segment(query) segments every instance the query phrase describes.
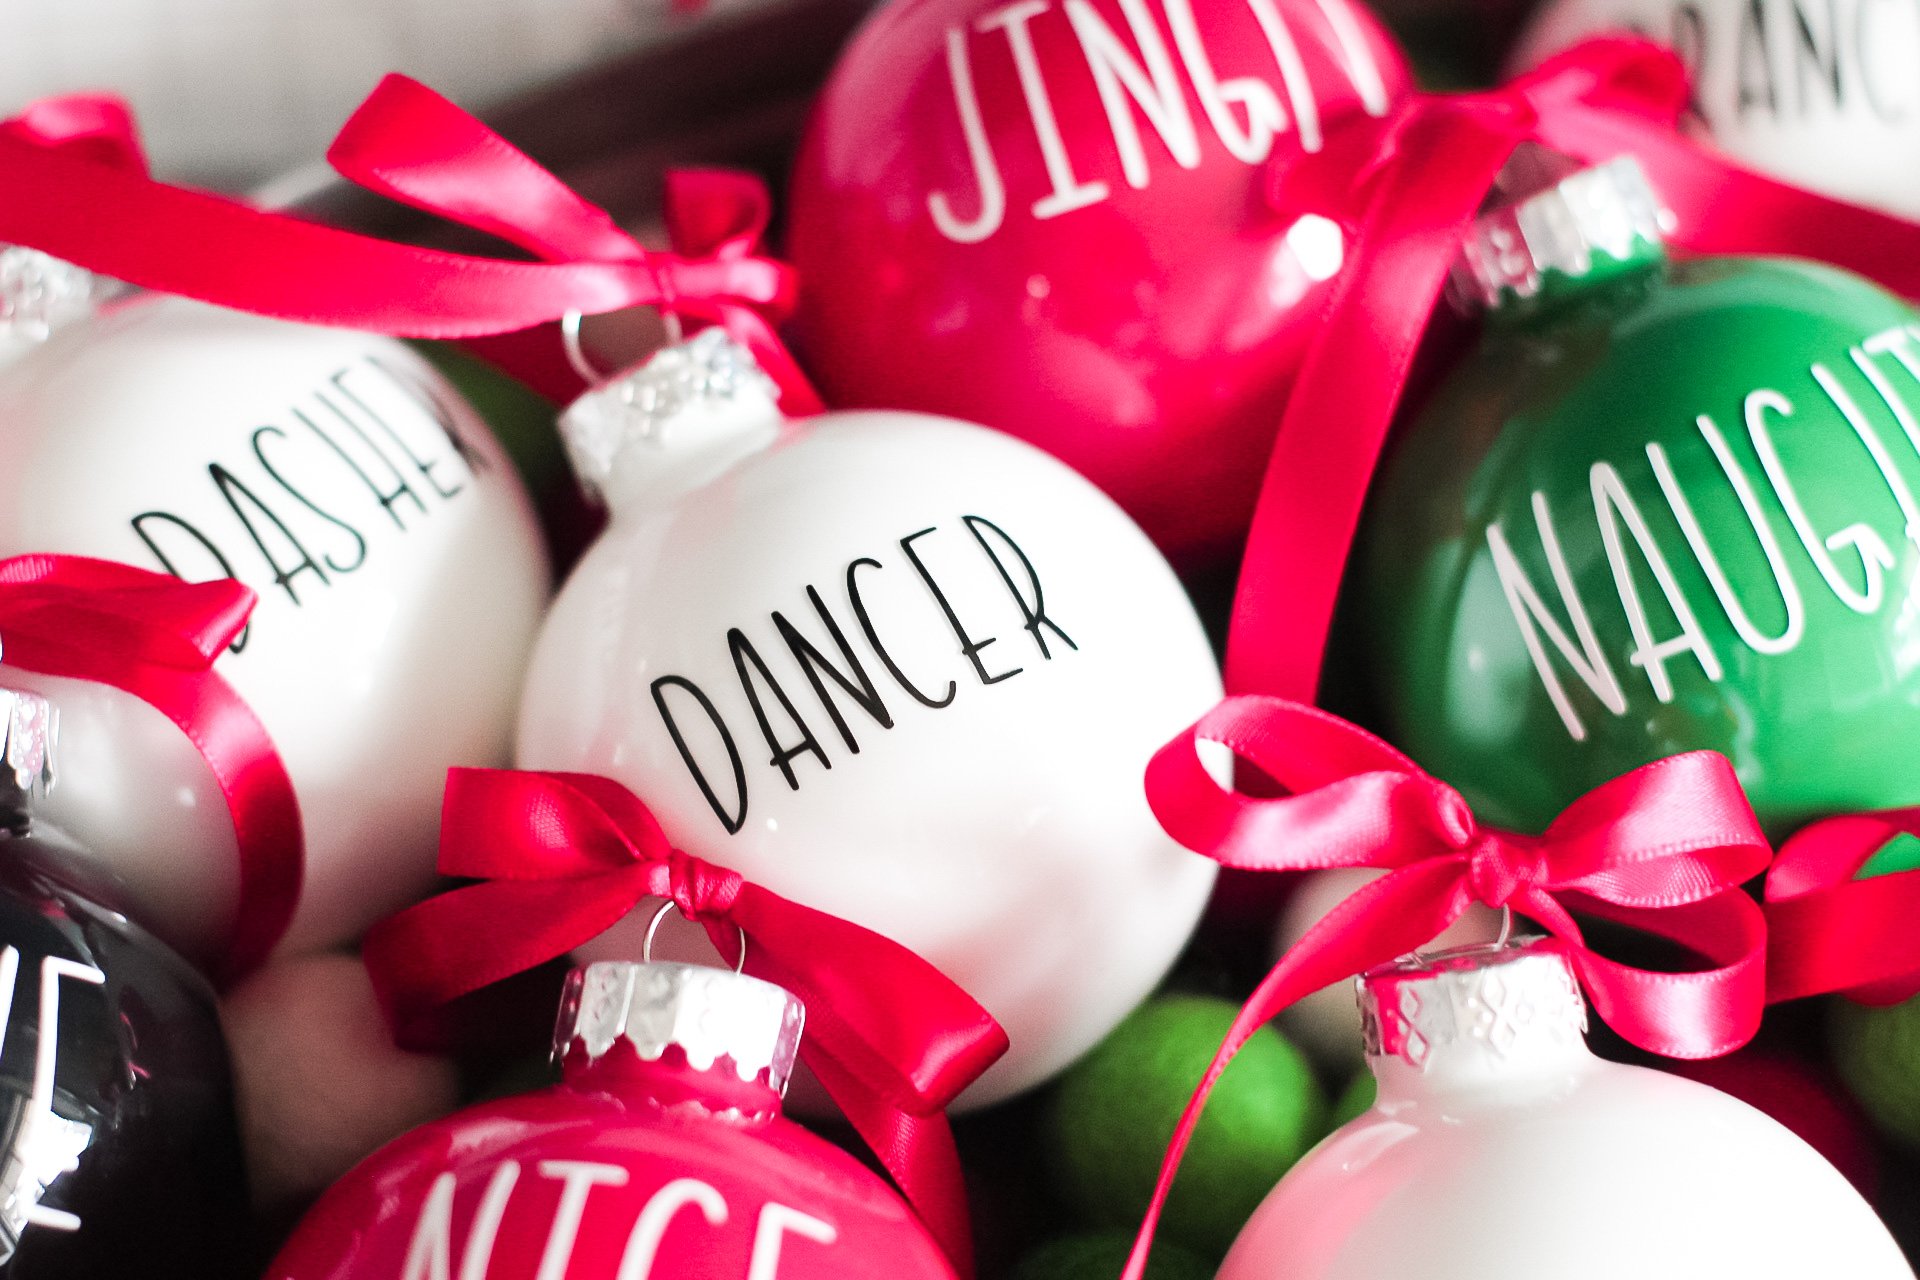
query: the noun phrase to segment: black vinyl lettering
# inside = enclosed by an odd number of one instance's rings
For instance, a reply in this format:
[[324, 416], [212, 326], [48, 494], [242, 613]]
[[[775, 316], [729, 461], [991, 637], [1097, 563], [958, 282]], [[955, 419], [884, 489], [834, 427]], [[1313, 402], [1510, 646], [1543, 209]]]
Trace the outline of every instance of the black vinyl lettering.
[[1808, 89], [1808, 71], [1813, 71], [1816, 93], [1822, 82], [1830, 92], [1833, 105], [1840, 106], [1842, 99], [1841, 65], [1837, 19], [1831, 0], [1827, 0], [1825, 40], [1817, 38], [1804, 0], [1793, 0], [1791, 6], [1794, 32], [1793, 53], [1795, 88], [1801, 116], [1810, 115], [1814, 96]]
[[[1068, 648], [1077, 651], [1079, 646], [1046, 614], [1042, 587], [1035, 568], [1023, 550], [1005, 530], [985, 517], [966, 515], [961, 518], [992, 562], [1023, 615], [1025, 628], [1031, 635], [1043, 658], [1052, 660], [1042, 628], [1052, 631]], [[992, 531], [1019, 561], [1032, 591], [1031, 601], [1024, 596], [1008, 569], [982, 532], [982, 528]]]
[[[215, 484], [273, 572], [276, 585], [284, 590], [293, 604], [301, 604], [294, 584], [300, 574], [312, 572], [323, 586], [329, 583], [325, 571], [277, 513], [247, 486], [218, 463], [210, 463], [207, 469]], [[261, 530], [247, 513], [248, 506], [266, 518], [297, 554], [299, 558], [284, 564], [276, 558]]]
[[[1766, 36], [1763, 0], [1749, 0], [1743, 8], [1737, 37], [1736, 74], [1738, 86], [1737, 111], [1743, 119], [1751, 108], [1762, 107], [1770, 114], [1778, 115], [1778, 105]], [[1750, 76], [1753, 71], [1758, 71], [1758, 83]]]
[[[436, 463], [423, 460], [386, 418], [378, 413], [347, 385], [346, 380], [353, 370], [340, 370], [331, 377], [332, 384], [364, 414], [381, 428], [386, 435], [443, 500], [448, 500], [460, 493], [465, 486], [457, 485], [451, 489], [444, 488], [432, 472]], [[384, 367], [370, 360], [376, 369], [392, 378]]]
[[490, 470], [491, 464], [487, 457], [468, 440], [460, 429], [452, 410], [430, 381], [422, 377], [415, 371], [402, 366], [390, 365], [378, 356], [369, 354], [366, 360], [384, 373], [403, 391], [420, 404], [433, 419], [470, 472], [476, 474]]
[[823, 675], [835, 683], [884, 729], [892, 729], [893, 721], [874, 682], [859, 661], [846, 637], [831, 615], [816, 588], [808, 584], [806, 593], [848, 669], [839, 669], [779, 611], [772, 612], [772, 621], [850, 751], [857, 754], [860, 748], [846, 720], [828, 691]]
[[[799, 782], [791, 761], [800, 755], [812, 753], [826, 769], [831, 769], [831, 763], [794, 705], [744, 633], [737, 627], [728, 630], [727, 641], [739, 682], [747, 697], [770, 753], [769, 763], [779, 768], [791, 790], [798, 790]], [[801, 735], [799, 741], [788, 747], [778, 740], [749, 667], [754, 670]]]
[[915, 541], [936, 531], [933, 526], [899, 539], [899, 545], [933, 595], [961, 646], [961, 651], [974, 668], [981, 684], [989, 686], [1021, 673], [1025, 668], [1017, 667], [1011, 670], [990, 675], [979, 656], [980, 652], [997, 640], [996, 636], [977, 641], [969, 635], [949, 600], [912, 546]]
[[[659, 714], [688, 770], [715, 814], [729, 835], [738, 833], [744, 824], [748, 803], [748, 794], [743, 762], [729, 729], [715, 706], [702, 690], [690, 680], [676, 674], [657, 677], [651, 684], [652, 696]], [[691, 695], [719, 732], [731, 765], [737, 808], [730, 812], [716, 793], [693, 753], [667, 701], [665, 690], [670, 687], [682, 689]]]
[[[237, 578], [230, 561], [202, 531], [185, 519], [170, 512], [150, 510], [132, 517], [130, 523], [134, 532], [149, 549], [165, 572], [183, 581], [201, 581]], [[159, 521], [179, 529], [210, 555], [220, 572], [205, 579], [188, 578], [173, 558], [161, 546], [147, 527], [149, 521]], [[250, 622], [229, 645], [229, 651], [236, 654], [243, 651], [250, 635]]]
[[897, 683], [920, 704], [937, 710], [952, 704], [957, 692], [957, 682], [950, 680], [943, 698], [935, 699], [925, 694], [902, 670], [878, 636], [877, 630], [861, 596], [857, 580], [857, 570], [862, 567], [883, 568], [881, 562], [863, 556], [851, 562], [846, 570], [846, 585], [850, 603], [869, 645]]
[[364, 445], [386, 466], [396, 486], [390, 490], [383, 490], [336, 440], [316, 424], [296, 412], [308, 425], [325, 439], [359, 476], [399, 529], [404, 531], [406, 527], [395, 505], [403, 496], [412, 500], [418, 512], [426, 514], [426, 504], [412, 488], [401, 471], [354, 419], [322, 392], [315, 392], [315, 398], [361, 440]]
[[285, 440], [288, 434], [278, 426], [267, 425], [256, 428], [251, 439], [255, 456], [270, 477], [287, 493], [317, 516], [335, 526], [353, 539], [356, 549], [352, 563], [342, 564], [329, 553], [325, 557], [326, 565], [337, 574], [352, 573], [364, 564], [367, 552], [367, 541], [354, 526], [322, 508], [286, 478], [267, 456], [263, 444], [263, 438], [269, 435]]

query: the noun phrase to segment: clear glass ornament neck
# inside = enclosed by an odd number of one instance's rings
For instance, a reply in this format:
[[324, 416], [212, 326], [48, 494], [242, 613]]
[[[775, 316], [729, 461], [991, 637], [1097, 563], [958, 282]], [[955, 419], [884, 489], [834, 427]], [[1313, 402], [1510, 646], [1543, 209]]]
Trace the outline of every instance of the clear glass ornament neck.
[[37, 250], [17, 245], [0, 245], [0, 365], [47, 341], [57, 330], [92, 316], [106, 290], [104, 281], [89, 271]]
[[14, 835], [25, 834], [32, 825], [35, 803], [53, 786], [55, 745], [58, 727], [57, 708], [46, 698], [30, 691], [0, 686], [0, 831]]
[[1368, 1066], [1378, 1081], [1382, 1100], [1435, 1092], [1473, 1092], [1485, 1089], [1510, 1092], [1527, 1080], [1552, 1081], [1595, 1061], [1585, 1043], [1586, 1007], [1569, 965], [1554, 944], [1538, 938], [1514, 943], [1476, 946], [1410, 958], [1360, 976], [1358, 988]]

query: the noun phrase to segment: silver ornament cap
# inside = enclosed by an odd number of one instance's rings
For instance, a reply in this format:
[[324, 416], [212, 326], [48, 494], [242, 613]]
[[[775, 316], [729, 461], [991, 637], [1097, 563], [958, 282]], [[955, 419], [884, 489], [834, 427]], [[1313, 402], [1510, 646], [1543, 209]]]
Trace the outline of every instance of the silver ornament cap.
[[14, 688], [0, 687], [0, 759], [4, 759], [6, 773], [0, 780], [0, 791], [32, 799], [43, 797], [55, 781], [55, 750], [58, 733], [58, 711], [52, 702], [42, 695]]
[[85, 269], [35, 249], [17, 245], [0, 245], [0, 364], [47, 340], [59, 329], [90, 316], [111, 288], [111, 283]]
[[1586, 281], [1665, 261], [1664, 237], [1674, 224], [1672, 215], [1660, 203], [1637, 160], [1626, 156], [1574, 173], [1541, 192], [1483, 215], [1471, 226], [1451, 274], [1450, 287], [1457, 302], [1488, 308], [1550, 296], [1567, 283]]
[[576, 474], [588, 489], [614, 506], [635, 483], [673, 478], [679, 488], [692, 488], [743, 455], [770, 444], [784, 421], [778, 407], [778, 388], [747, 349], [716, 325], [683, 342], [662, 348], [639, 365], [586, 392], [562, 413], [558, 427]]
[[1358, 987], [1365, 1050], [1378, 1075], [1381, 1061], [1395, 1061], [1422, 1074], [1499, 1075], [1509, 1067], [1585, 1053], [1586, 1006], [1569, 964], [1554, 943], [1536, 938], [1500, 945], [1479, 945], [1414, 956], [1361, 975]]
[[695, 1070], [710, 1071], [723, 1061], [744, 1082], [763, 1075], [776, 1093], [784, 1094], [796, 1060], [804, 1026], [804, 1006], [795, 995], [776, 985], [726, 969], [677, 963], [615, 961], [594, 963], [574, 970], [568, 979], [555, 1032], [554, 1056], [564, 1062], [581, 1050], [589, 1063], [599, 1059], [624, 1040], [644, 1060], [657, 1061], [669, 1047], [678, 1047]]

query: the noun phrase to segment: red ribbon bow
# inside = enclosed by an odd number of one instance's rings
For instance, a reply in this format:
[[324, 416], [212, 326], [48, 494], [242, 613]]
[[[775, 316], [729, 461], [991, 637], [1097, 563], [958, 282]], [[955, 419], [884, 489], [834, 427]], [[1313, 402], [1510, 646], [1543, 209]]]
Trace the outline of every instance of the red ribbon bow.
[[1906, 295], [1920, 295], [1920, 224], [1806, 192], [1742, 168], [1675, 131], [1688, 102], [1686, 72], [1674, 54], [1643, 40], [1610, 38], [1588, 41], [1492, 93], [1415, 97], [1383, 120], [1357, 120], [1330, 136], [1326, 149], [1277, 169], [1271, 202], [1283, 215], [1320, 214], [1344, 226], [1349, 258], [1326, 298], [1325, 320], [1303, 359], [1270, 456], [1241, 571], [1228, 643], [1226, 677], [1229, 690], [1313, 698], [1336, 597], [1366, 493], [1420, 344], [1467, 231], [1513, 151], [1534, 140], [1594, 165], [1627, 153], [1639, 158], [1661, 198], [1677, 215], [1676, 245], [1697, 253], [1774, 253], [1829, 261], [1861, 272]]
[[1905, 871], [1854, 878], [1877, 851], [1900, 834], [1920, 835], [1920, 807], [1830, 818], [1805, 827], [1786, 842], [1769, 872], [1764, 893], [1768, 932], [1768, 1000], [1772, 1003], [1835, 991], [1872, 1006], [1900, 1003], [1920, 991], [1920, 873]]
[[[1600, 1016], [1631, 1042], [1670, 1057], [1707, 1057], [1737, 1049], [1756, 1032], [1764, 1002], [1765, 926], [1759, 909], [1737, 886], [1765, 869], [1771, 853], [1729, 763], [1715, 752], [1691, 752], [1640, 767], [1577, 799], [1538, 837], [1480, 827], [1462, 797], [1381, 740], [1327, 712], [1277, 697], [1232, 696], [1155, 755], [1145, 776], [1149, 800], [1162, 824], [1178, 841], [1230, 867], [1274, 872], [1365, 866], [1389, 872], [1345, 899], [1283, 956], [1245, 1004], [1179, 1121], [1125, 1277], [1141, 1277], [1155, 1224], [1208, 1093], [1241, 1044], [1278, 1012], [1308, 994], [1424, 946], [1476, 901], [1526, 914], [1556, 937]], [[1607, 959], [1586, 948], [1573, 909], [1682, 943], [1715, 966], [1694, 972], [1655, 974]], [[1221, 788], [1199, 760], [1198, 742], [1223, 743], [1282, 789], [1278, 798], [1256, 798]]]
[[672, 847], [649, 809], [621, 785], [592, 775], [455, 768], [450, 771], [442, 819], [440, 869], [446, 874], [483, 880], [406, 909], [373, 927], [364, 954], [383, 1005], [404, 1044], [431, 1044], [435, 1014], [460, 997], [562, 956], [607, 930], [649, 896], [670, 898], [688, 918], [700, 922], [724, 958], [737, 960], [738, 930], [750, 938], [744, 971], [796, 993], [806, 1006], [808, 1023], [801, 1056], [884, 1164], [959, 1272], [970, 1273], [971, 1251], [964, 1183], [943, 1109], [1008, 1047], [1004, 1031], [972, 999], [919, 956], [869, 930], [796, 903]]
[[229, 807], [239, 849], [239, 890], [234, 924], [222, 963], [222, 975], [231, 980], [259, 964], [285, 932], [299, 898], [303, 867], [302, 821], [290, 778], [262, 724], [228, 683], [211, 668], [246, 623], [257, 597], [237, 580], [195, 583], [108, 561], [61, 555], [27, 555], [0, 561], [0, 655], [7, 665], [39, 673], [103, 683], [130, 693], [159, 710], [190, 738], [211, 769]]
[[754, 351], [781, 385], [789, 414], [813, 412], [819, 404], [770, 328], [792, 308], [795, 287], [789, 267], [753, 252], [769, 203], [756, 178], [696, 171], [669, 180], [670, 215], [682, 253], [651, 253], [544, 169], [463, 110], [411, 79], [389, 75], [346, 124], [328, 156], [342, 175], [377, 192], [513, 242], [544, 259], [534, 262], [454, 254], [364, 236], [157, 181], [96, 147], [53, 146], [31, 126], [0, 130], [0, 242], [22, 244], [139, 286], [268, 316], [416, 337], [458, 338], [518, 331], [576, 313], [597, 314], [639, 305], [668, 307], [693, 318], [723, 323]]

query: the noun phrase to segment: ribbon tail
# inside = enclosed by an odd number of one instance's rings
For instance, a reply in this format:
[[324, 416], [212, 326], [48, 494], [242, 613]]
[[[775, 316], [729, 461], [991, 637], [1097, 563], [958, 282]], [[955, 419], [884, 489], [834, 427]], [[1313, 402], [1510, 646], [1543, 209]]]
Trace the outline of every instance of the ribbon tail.
[[1896, 1004], [1920, 991], [1920, 932], [1913, 923], [1920, 918], [1920, 875], [1908, 873], [1855, 881], [1765, 904], [1768, 941], [1767, 1002], [1771, 1003], [1840, 991], [1869, 1004]]
[[1143, 1280], [1155, 1229], [1211, 1089], [1244, 1043], [1278, 1013], [1315, 991], [1390, 961], [1429, 942], [1459, 916], [1467, 904], [1457, 865], [1443, 860], [1401, 869], [1356, 891], [1304, 935], [1281, 959], [1244, 1005], [1192, 1095], [1175, 1128], [1122, 1280]]
[[1288, 397], [1251, 526], [1229, 633], [1225, 681], [1230, 692], [1265, 692], [1312, 702], [1340, 582], [1369, 484], [1426, 327], [1467, 227], [1519, 139], [1513, 129], [1445, 112], [1412, 123], [1349, 245], [1355, 253], [1327, 300], [1326, 317]]
[[915, 1116], [862, 1088], [850, 1072], [828, 1054], [803, 1050], [802, 1056], [858, 1133], [879, 1158], [903, 1196], [944, 1253], [960, 1280], [972, 1280], [974, 1268], [970, 1215], [962, 1167], [948, 1120], [943, 1111]]

